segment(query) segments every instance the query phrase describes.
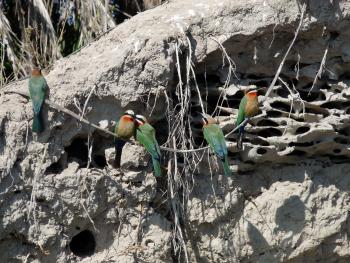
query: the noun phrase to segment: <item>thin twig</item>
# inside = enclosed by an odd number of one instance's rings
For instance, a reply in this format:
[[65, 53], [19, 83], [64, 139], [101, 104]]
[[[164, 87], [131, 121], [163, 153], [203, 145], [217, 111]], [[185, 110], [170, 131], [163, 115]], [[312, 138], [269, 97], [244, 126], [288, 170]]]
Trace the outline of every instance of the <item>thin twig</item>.
[[[185, 150], [182, 150], [171, 148], [161, 146], [160, 148], [163, 150], [171, 152], [180, 153], [188, 153], [202, 151], [210, 148], [210, 146], [203, 147], [201, 148]], [[241, 127], [248, 123], [248, 121], [251, 119], [245, 119], [241, 124], [236, 127], [231, 131], [227, 134], [225, 135], [225, 139], [226, 138], [230, 135], [236, 131]]]
[[87, 105], [90, 98], [93, 93], [98, 86], [95, 84], [94, 83], [93, 89], [92, 87], [85, 102], [83, 108], [82, 112], [80, 122], [83, 117], [84, 117]]
[[39, 164], [36, 168], [34, 174], [33, 182], [32, 183], [32, 190], [30, 198], [30, 203], [28, 208], [28, 212], [27, 217], [29, 221], [30, 219], [31, 214], [33, 217], [34, 224], [36, 232], [37, 230], [38, 232], [38, 227], [36, 215], [36, 204], [37, 206], [36, 200], [36, 196], [38, 189], [38, 185], [39, 181], [38, 180], [41, 175], [42, 175], [43, 171], [43, 167], [47, 153], [48, 145], [47, 143], [44, 148], [44, 152], [43, 152], [41, 160]]
[[[210, 36], [210, 40], [211, 39], [217, 43], [223, 54], [223, 68], [225, 64], [225, 57], [229, 64], [229, 68], [226, 80], [225, 81], [223, 89], [217, 101], [217, 103], [214, 111], [213, 114], [219, 109], [218, 113], [219, 115], [221, 111], [219, 107], [220, 100], [221, 102], [221, 104], [220, 106], [222, 106], [226, 96], [226, 90], [229, 86], [231, 79], [232, 72], [238, 81], [239, 80], [238, 76], [236, 74], [236, 65], [232, 58], [229, 56], [225, 48], [219, 40], [212, 36]], [[223, 96], [223, 99], [221, 100], [221, 97]]]
[[311, 92], [313, 89], [318, 79], [320, 79], [322, 75], [324, 67], [325, 67], [326, 58], [328, 53], [329, 45], [329, 43], [326, 48], [320, 65], [319, 69], [316, 74], [311, 88], [310, 89], [308, 93], [308, 97], [311, 93]]
[[[45, 103], [57, 110], [65, 113], [78, 120], [79, 121], [96, 129], [112, 136], [118, 138], [116, 134], [100, 127], [83, 118], [75, 113], [51, 101], [47, 99], [45, 99]], [[202, 151], [207, 149], [211, 147], [208, 146], [201, 148], [186, 150], [182, 150], [170, 148], [162, 146], [160, 148], [165, 151], [173, 152], [178, 153], [188, 153]], [[21, 91], [4, 91], [5, 94], [16, 94], [29, 98], [29, 94], [27, 92]], [[226, 138], [230, 135], [236, 131], [242, 126], [246, 124], [249, 120], [250, 119], [246, 119], [239, 125], [232, 130], [232, 131], [225, 135], [225, 139]]]
[[138, 0], [134, 0], [136, 6], [138, 10], [138, 12], [142, 12], [142, 11], [138, 2]]
[[130, 18], [132, 17], [133, 16], [121, 10], [117, 7], [115, 7], [116, 10], [124, 15], [129, 18]]
[[[178, 168], [177, 161], [177, 157], [175, 153], [174, 155], [174, 160], [173, 158], [174, 164], [174, 172], [172, 174], [171, 168], [171, 160], [169, 160], [168, 167], [169, 189], [170, 191], [171, 203], [174, 215], [174, 226], [178, 233], [178, 237], [180, 241], [184, 251], [185, 257], [187, 263], [189, 262], [187, 249], [180, 224], [178, 212], [177, 207], [175, 201], [178, 198], [175, 198], [175, 193], [173, 183], [173, 181], [169, 179], [172, 178], [171, 173], [175, 178], [177, 175], [177, 166]], [[173, 137], [173, 146], [175, 149], [176, 145], [175, 137]]]
[[[96, 125], [85, 119], [80, 117], [80, 116], [73, 112], [51, 101], [47, 99], [45, 99], [45, 103], [49, 105], [51, 107], [57, 110], [65, 113], [85, 124], [90, 126], [98, 130], [106, 133], [112, 136], [117, 137], [116, 134], [113, 133]], [[12, 94], [12, 93], [16, 94], [29, 98], [29, 94], [27, 92], [21, 91], [4, 91], [5, 94]]]
[[275, 24], [273, 28], [273, 33], [272, 31], [273, 35], [273, 36], [269, 46], [269, 50], [270, 49], [275, 39], [275, 30], [277, 26], [277, 24]]
[[299, 24], [294, 36], [294, 37], [285, 54], [278, 68], [274, 78], [269, 87], [265, 95], [265, 99], [269, 96], [280, 74], [283, 67], [285, 61], [289, 53], [295, 42], [298, 35], [303, 22], [306, 6], [304, 3], [301, 12]]
[[241, 127], [247, 124], [250, 119], [248, 118], [244, 120], [241, 124], [236, 127], [231, 131], [227, 134], [225, 135], [225, 139], [226, 138], [230, 135], [236, 131]]

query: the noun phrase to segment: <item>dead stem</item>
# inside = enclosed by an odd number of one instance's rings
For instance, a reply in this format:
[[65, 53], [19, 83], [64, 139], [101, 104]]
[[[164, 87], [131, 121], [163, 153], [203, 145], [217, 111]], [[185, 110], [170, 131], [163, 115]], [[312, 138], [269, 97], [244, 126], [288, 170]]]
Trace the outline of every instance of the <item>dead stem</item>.
[[305, 2], [302, 7], [302, 11], [301, 11], [299, 24], [296, 31], [294, 35], [294, 37], [285, 54], [278, 68], [274, 78], [269, 87], [265, 95], [265, 101], [270, 94], [280, 74], [283, 67], [285, 61], [290, 51], [294, 44], [299, 33], [301, 27], [303, 23], [304, 16], [306, 8]]

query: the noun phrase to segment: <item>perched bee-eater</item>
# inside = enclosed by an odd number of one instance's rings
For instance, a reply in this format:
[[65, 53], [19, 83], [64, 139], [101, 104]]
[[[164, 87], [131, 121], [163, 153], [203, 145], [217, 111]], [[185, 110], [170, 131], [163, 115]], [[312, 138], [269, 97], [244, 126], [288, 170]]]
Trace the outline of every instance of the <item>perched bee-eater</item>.
[[120, 167], [120, 163], [121, 153], [122, 149], [126, 142], [128, 140], [133, 136], [135, 135], [135, 120], [134, 122], [135, 115], [134, 111], [131, 110], [127, 110], [120, 118], [118, 122], [117, 122], [115, 126], [114, 132], [118, 138], [114, 138], [115, 148], [115, 157], [114, 166], [116, 167]]
[[155, 134], [155, 129], [148, 123], [146, 118], [144, 116], [140, 115], [136, 115], [136, 127], [137, 125], [136, 132], [136, 138], [146, 149], [150, 154], [152, 159], [154, 173], [157, 177], [162, 175], [160, 160], [161, 160], [161, 155], [160, 148], [156, 139]]
[[[244, 97], [242, 99], [239, 106], [239, 110], [236, 123], [237, 126], [241, 124], [245, 119], [255, 116], [258, 113], [259, 109], [259, 105], [258, 101], [257, 90], [254, 89], [247, 92], [246, 93]], [[245, 128], [245, 125], [244, 125], [240, 127], [239, 132], [239, 136], [237, 142], [237, 148], [242, 150], [243, 146], [242, 147], [243, 140], [243, 136]]]
[[40, 69], [36, 68], [34, 68], [31, 73], [31, 76], [29, 80], [29, 92], [32, 103], [34, 115], [33, 118], [32, 131], [38, 133], [43, 131], [44, 127], [42, 117], [42, 110], [45, 99], [47, 87], [47, 84], [45, 79], [41, 73]]
[[211, 148], [220, 159], [221, 160], [223, 164], [224, 172], [225, 176], [231, 176], [232, 174], [231, 170], [230, 170], [227, 158], [228, 150], [227, 152], [227, 147], [224, 135], [221, 129], [214, 119], [210, 116], [206, 114], [202, 114], [203, 132], [204, 137], [208, 143]]

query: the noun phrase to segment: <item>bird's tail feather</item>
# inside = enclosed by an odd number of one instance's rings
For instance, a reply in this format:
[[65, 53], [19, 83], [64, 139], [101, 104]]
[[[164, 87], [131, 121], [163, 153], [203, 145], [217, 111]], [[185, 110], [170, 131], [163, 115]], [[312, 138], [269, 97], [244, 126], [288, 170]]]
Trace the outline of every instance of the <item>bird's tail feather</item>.
[[240, 151], [241, 150], [243, 149], [243, 145], [244, 129], [246, 127], [242, 126], [241, 126], [239, 130], [239, 132], [237, 142], [237, 147]]
[[116, 168], [118, 168], [120, 167], [121, 157], [123, 146], [124, 146], [126, 142], [122, 140], [115, 138], [114, 142], [115, 146], [115, 157], [113, 166]]
[[38, 133], [42, 132], [44, 129], [44, 128], [41, 118], [41, 110], [40, 112], [36, 114], [35, 112], [34, 114], [32, 127], [32, 131]]
[[154, 174], [157, 178], [158, 177], [162, 176], [162, 173], [160, 161], [159, 159], [155, 158], [152, 157], [152, 159]]
[[243, 148], [243, 133], [239, 133], [237, 141], [237, 148], [240, 150], [244, 149]]
[[228, 163], [227, 156], [224, 157], [226, 158], [222, 161], [223, 165], [224, 171], [225, 176], [232, 176], [232, 171], [231, 171]]

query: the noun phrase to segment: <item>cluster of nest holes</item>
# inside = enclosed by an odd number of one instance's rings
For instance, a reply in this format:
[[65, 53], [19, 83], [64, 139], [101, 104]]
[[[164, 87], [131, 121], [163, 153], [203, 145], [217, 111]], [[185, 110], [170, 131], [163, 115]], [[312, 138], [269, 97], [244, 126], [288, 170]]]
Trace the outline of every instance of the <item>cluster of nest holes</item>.
[[95, 238], [92, 232], [88, 230], [84, 230], [73, 236], [69, 244], [70, 251], [75, 255], [81, 257], [85, 257], [92, 256], [95, 252], [96, 247], [96, 243]]
[[[277, 87], [273, 90], [271, 106], [272, 110], [267, 111], [267, 116], [255, 123], [255, 127], [250, 133], [257, 136], [248, 136], [243, 141], [255, 145], [257, 154], [264, 155], [270, 151], [263, 147], [271, 146], [267, 138], [276, 137], [282, 137], [285, 130], [288, 124], [286, 118], [290, 118], [298, 122], [298, 126], [287, 132], [295, 136], [303, 135], [309, 133], [311, 130], [309, 123], [305, 123], [305, 117], [301, 114], [290, 114], [291, 109], [290, 94], [288, 90], [280, 83], [281, 87]], [[318, 85], [309, 93], [313, 83], [298, 81], [283, 76], [289, 86], [296, 89], [305, 103], [305, 110], [306, 116], [313, 116], [314, 120], [321, 121], [332, 114], [339, 117], [341, 115], [335, 111], [344, 111], [344, 114], [350, 114], [350, 102], [342, 100], [339, 96], [333, 101], [326, 101], [326, 94], [331, 92], [335, 94], [343, 93], [343, 88], [334, 88], [326, 81], [319, 81]], [[234, 95], [226, 96], [222, 96], [221, 91], [223, 86], [222, 79], [217, 72], [211, 72], [211, 74], [205, 73], [206, 74], [198, 73], [196, 76], [197, 83], [201, 93], [201, 99], [207, 113], [213, 116], [229, 116], [229, 112], [217, 110], [217, 105], [229, 108], [238, 109], [240, 101], [244, 95], [244, 91], [237, 91]], [[282, 151], [289, 147], [294, 147], [293, 151], [287, 154], [287, 156], [309, 157], [314, 155], [310, 151], [323, 141], [316, 138], [309, 141], [295, 142], [291, 142], [283, 146], [279, 146], [277, 150]], [[317, 154], [321, 156], [326, 156], [336, 162], [348, 161], [348, 157], [344, 153], [342, 146], [337, 144], [348, 145], [350, 141], [340, 136], [333, 138], [336, 144], [327, 151], [327, 155]], [[245, 85], [256, 85], [258, 89], [258, 95], [265, 95], [267, 88], [272, 80], [272, 78], [250, 75], [244, 75], [244, 81]], [[193, 122], [191, 126], [193, 131], [195, 143], [197, 146], [206, 144], [202, 132], [202, 124], [199, 122]], [[196, 120], [197, 112], [201, 112], [197, 90], [194, 87], [191, 92], [191, 116]], [[336, 131], [341, 135], [350, 136], [350, 128], [344, 128]], [[234, 158], [241, 158], [235, 153], [229, 153], [229, 157]], [[236, 142], [236, 138], [234, 137], [228, 141]]]
[[[98, 132], [94, 132], [90, 139], [85, 135], [79, 135], [73, 138], [70, 144], [64, 148], [64, 152], [60, 158], [57, 162], [51, 164], [46, 170], [46, 174], [54, 173], [54, 174], [62, 172], [71, 162], [75, 162], [79, 164], [79, 168], [93, 168], [102, 169], [107, 166], [107, 163], [105, 155], [105, 149], [109, 148], [114, 146], [113, 141], [110, 137], [101, 136]], [[91, 159], [89, 163], [89, 147], [91, 147], [92, 142]]]

